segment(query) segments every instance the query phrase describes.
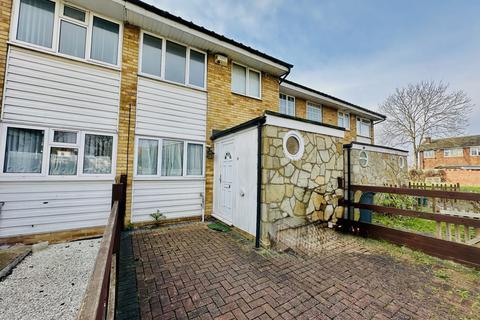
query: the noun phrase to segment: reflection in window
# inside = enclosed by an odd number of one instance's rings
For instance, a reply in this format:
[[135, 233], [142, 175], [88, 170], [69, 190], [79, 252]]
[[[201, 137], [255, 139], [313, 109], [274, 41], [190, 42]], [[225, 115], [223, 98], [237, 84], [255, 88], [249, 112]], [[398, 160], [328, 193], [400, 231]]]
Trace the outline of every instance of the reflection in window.
[[189, 75], [189, 84], [194, 85], [200, 87], [204, 87], [205, 69], [205, 54], [192, 50], [190, 50], [190, 54]]
[[161, 75], [162, 46], [162, 39], [157, 38], [147, 34], [143, 34], [142, 57], [142, 72], [160, 77]]
[[85, 134], [84, 158], [83, 173], [90, 174], [108, 174], [112, 173], [112, 165], [113, 143], [113, 136], [108, 136], [89, 134]]
[[52, 147], [50, 153], [49, 171], [49, 175], [76, 175], [77, 171], [78, 149], [74, 148]]
[[3, 173], [41, 173], [42, 166], [43, 148], [44, 130], [39, 130], [18, 128], [8, 127], [7, 134]]

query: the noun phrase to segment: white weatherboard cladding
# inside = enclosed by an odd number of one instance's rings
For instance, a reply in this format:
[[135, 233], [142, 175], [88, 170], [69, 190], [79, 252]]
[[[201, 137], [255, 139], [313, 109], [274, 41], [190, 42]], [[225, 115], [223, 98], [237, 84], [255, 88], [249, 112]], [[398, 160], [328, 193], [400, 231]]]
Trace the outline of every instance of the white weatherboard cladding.
[[207, 100], [206, 92], [164, 82], [145, 78], [139, 76], [138, 83], [136, 125], [136, 134], [188, 140], [205, 141], [206, 137], [206, 122]]
[[118, 71], [87, 64], [11, 46], [8, 58], [3, 116], [4, 121], [31, 123], [53, 127], [74, 128], [108, 131], [112, 132], [117, 130], [118, 120], [120, 81], [120, 72]]
[[203, 208], [203, 197], [205, 190], [205, 179], [187, 179], [179, 180], [137, 180], [133, 182], [132, 222], [154, 221], [150, 215], [158, 211], [165, 216], [166, 219], [170, 219], [201, 216]]
[[112, 187], [113, 180], [98, 180], [96, 181], [40, 181], [36, 182], [30, 181], [4, 181], [0, 183], [0, 201], [5, 202], [0, 214], [0, 238], [5, 237], [75, 229], [99, 226], [105, 225], [110, 211]]

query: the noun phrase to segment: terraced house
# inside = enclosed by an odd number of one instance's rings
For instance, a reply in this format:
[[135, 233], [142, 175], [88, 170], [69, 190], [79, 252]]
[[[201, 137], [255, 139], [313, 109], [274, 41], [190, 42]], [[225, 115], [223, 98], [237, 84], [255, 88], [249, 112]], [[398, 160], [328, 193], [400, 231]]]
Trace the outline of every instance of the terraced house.
[[[140, 1], [100, 0], [1, 0], [0, 61], [1, 104], [0, 141], [0, 238], [6, 241], [70, 238], [99, 234], [110, 210], [111, 184], [122, 175], [127, 175], [126, 225], [152, 222], [152, 213], [160, 212], [167, 220], [199, 219], [205, 215], [213, 215], [252, 234], [258, 234], [258, 218], [262, 211], [284, 207], [283, 212], [304, 211], [306, 215], [316, 213], [320, 208], [308, 209], [311, 199], [295, 200], [286, 208], [283, 199], [272, 199], [268, 190], [274, 184], [269, 176], [281, 161], [283, 174], [301, 175], [314, 171], [310, 187], [339, 188], [335, 179], [343, 176], [343, 144], [353, 142], [359, 149], [374, 148], [374, 124], [384, 120], [385, 116], [286, 79], [292, 65]], [[278, 197], [292, 196], [283, 179], [284, 189], [276, 187]], [[312, 148], [318, 148], [328, 169], [319, 165]], [[394, 156], [404, 156], [401, 151], [393, 151]], [[277, 152], [282, 159], [270, 159]], [[308, 165], [299, 164], [309, 156]], [[292, 182], [292, 188], [297, 186], [299, 179]], [[296, 162], [292, 169], [288, 161]], [[275, 148], [270, 156], [270, 145]]]

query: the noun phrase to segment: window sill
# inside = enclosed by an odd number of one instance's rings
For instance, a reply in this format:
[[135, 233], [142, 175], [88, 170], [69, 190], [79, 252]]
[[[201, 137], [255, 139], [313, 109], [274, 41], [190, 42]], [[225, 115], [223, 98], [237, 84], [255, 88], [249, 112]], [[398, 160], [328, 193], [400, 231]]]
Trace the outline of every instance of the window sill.
[[105, 63], [99, 62], [95, 60], [89, 60], [75, 57], [64, 54], [51, 50], [37, 46], [31, 45], [25, 43], [14, 41], [8, 41], [7, 44], [17, 47], [34, 51], [65, 59], [86, 64], [104, 68], [117, 71], [121, 71], [121, 67]]
[[0, 177], [0, 181], [5, 182], [14, 181], [18, 182], [19, 181], [53, 181], [51, 182], [58, 181], [113, 181], [115, 177], [113, 175], [105, 176], [94, 175], [90, 176], [56, 176], [34, 175], [10, 174], [2, 174]]
[[205, 176], [187, 176], [177, 177], [173, 177], [145, 176], [141, 176], [137, 175], [133, 177], [133, 180], [138, 181], [201, 181], [205, 180]]
[[260, 101], [262, 101], [262, 99], [258, 97], [250, 96], [245, 94], [239, 93], [232, 91], [231, 92], [232, 94], [243, 97], [252, 99]]
[[197, 91], [206, 92], [208, 91], [206, 90], [208, 89], [195, 86], [183, 84], [168, 80], [162, 78], [157, 76], [151, 75], [144, 73], [140, 72], [137, 74], [140, 78], [141, 77], [166, 83], [178, 86], [184, 88], [192, 89]]

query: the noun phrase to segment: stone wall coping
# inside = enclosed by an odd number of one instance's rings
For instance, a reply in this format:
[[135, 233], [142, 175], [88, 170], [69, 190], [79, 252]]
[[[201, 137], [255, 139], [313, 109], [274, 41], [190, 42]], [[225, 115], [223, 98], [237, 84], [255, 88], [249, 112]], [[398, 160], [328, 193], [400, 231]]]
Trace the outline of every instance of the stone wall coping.
[[350, 145], [351, 149], [358, 150], [363, 150], [377, 152], [389, 154], [391, 154], [403, 156], [407, 156], [408, 155], [408, 151], [379, 145], [374, 145], [356, 142], [352, 142], [351, 144], [345, 145], [344, 144], [344, 148], [348, 148]]

